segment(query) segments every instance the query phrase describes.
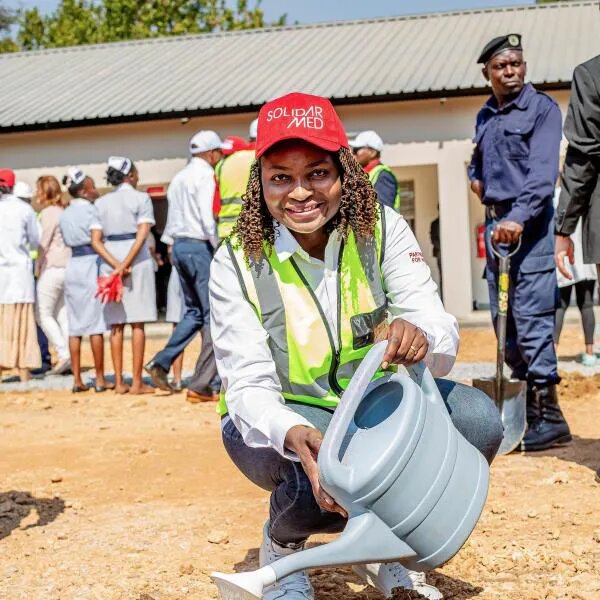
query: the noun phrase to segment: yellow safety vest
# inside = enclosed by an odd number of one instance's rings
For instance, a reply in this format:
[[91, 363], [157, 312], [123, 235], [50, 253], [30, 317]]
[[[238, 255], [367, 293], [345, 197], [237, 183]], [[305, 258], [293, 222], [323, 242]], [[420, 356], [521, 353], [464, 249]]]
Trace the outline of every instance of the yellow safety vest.
[[241, 150], [225, 158], [217, 165], [215, 172], [218, 182], [221, 201], [221, 207], [219, 212], [217, 229], [219, 240], [223, 239], [230, 234], [239, 216], [242, 206], [242, 197], [245, 193], [250, 173], [250, 169], [255, 157], [255, 150]]
[[389, 172], [393, 176], [396, 183], [396, 195], [394, 201], [394, 208], [398, 213], [400, 210], [400, 198], [399, 187], [397, 179], [391, 168], [384, 164], [380, 163], [373, 168], [368, 174], [371, 182], [373, 186], [375, 186], [381, 173], [384, 171]]
[[[358, 366], [387, 323], [387, 299], [383, 287], [381, 268], [385, 222], [383, 216], [378, 221], [375, 238], [369, 241], [357, 240], [352, 232], [341, 244], [337, 272], [338, 290], [337, 325], [338, 337], [336, 341], [317, 299], [293, 257], [280, 261], [275, 251], [269, 251], [266, 245], [261, 261], [246, 263], [242, 249], [235, 238], [226, 240], [227, 247], [236, 270], [244, 296], [254, 309], [268, 335], [268, 341], [285, 401], [335, 408]], [[227, 412], [227, 390], [223, 391], [217, 411], [224, 416]], [[379, 371], [374, 378], [382, 375], [384, 371]]]

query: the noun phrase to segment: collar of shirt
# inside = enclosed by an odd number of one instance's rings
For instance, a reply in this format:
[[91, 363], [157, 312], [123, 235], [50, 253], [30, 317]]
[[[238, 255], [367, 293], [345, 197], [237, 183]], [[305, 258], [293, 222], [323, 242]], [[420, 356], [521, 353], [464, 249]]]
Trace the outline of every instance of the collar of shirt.
[[214, 168], [205, 160], [200, 157], [196, 156], [193, 156], [190, 160], [190, 164], [192, 165], [196, 168], [200, 168], [204, 170], [209, 170], [210, 172], [214, 172]]
[[88, 200], [81, 198], [75, 198], [71, 200], [70, 204], [75, 206], [82, 205], [91, 204]]
[[[300, 245], [286, 226], [280, 223], [274, 221], [278, 234], [275, 239], [274, 248], [280, 261], [283, 262], [287, 260], [296, 253], [307, 262], [313, 262], [318, 260], [308, 254]], [[340, 238], [337, 232], [335, 231], [330, 234], [327, 244], [328, 249], [331, 245], [340, 245]]]
[[531, 83], [526, 83], [516, 98], [515, 98], [500, 108], [498, 108], [496, 97], [492, 95], [485, 103], [485, 109], [490, 111], [495, 114], [499, 112], [506, 112], [513, 107], [515, 107], [521, 110], [526, 110], [536, 92], [535, 88], [533, 87]]
[[120, 184], [117, 189], [121, 190], [124, 189], [129, 189], [134, 190], [133, 186], [127, 182], [124, 182]]
[[382, 163], [379, 159], [375, 159], [369, 163], [364, 167], [364, 171], [368, 173], [372, 170], [378, 165]]

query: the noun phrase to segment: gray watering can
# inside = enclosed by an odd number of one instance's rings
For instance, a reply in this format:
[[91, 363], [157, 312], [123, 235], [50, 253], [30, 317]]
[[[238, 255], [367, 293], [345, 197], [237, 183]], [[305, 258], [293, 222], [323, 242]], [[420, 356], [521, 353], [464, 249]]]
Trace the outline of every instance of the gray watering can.
[[382, 362], [387, 342], [375, 344], [360, 365], [343, 395], [325, 434], [318, 457], [321, 485], [349, 514], [348, 522], [342, 534], [333, 542], [289, 555], [256, 571], [234, 574], [213, 573], [212, 577], [223, 600], [245, 600], [262, 598], [264, 589], [292, 573], [308, 568], [390, 561], [399, 561], [409, 569], [423, 571], [442, 565], [458, 552], [476, 525], [486, 500], [489, 481], [489, 468], [485, 459], [454, 427], [430, 371], [421, 364], [399, 373], [388, 373], [372, 382], [373, 376]]

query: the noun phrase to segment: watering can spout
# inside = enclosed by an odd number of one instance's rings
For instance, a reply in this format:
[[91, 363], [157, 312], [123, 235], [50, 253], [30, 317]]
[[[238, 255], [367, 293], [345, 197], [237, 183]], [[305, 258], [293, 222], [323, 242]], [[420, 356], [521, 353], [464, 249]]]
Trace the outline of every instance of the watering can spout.
[[366, 512], [350, 519], [342, 534], [333, 542], [289, 555], [263, 568], [253, 572], [228, 575], [213, 572], [212, 579], [218, 587], [222, 600], [243, 600], [262, 597], [263, 590], [276, 580], [280, 580], [295, 572], [315, 567], [320, 567], [388, 561], [414, 557], [415, 553], [408, 545], [393, 534], [389, 528], [373, 512]]

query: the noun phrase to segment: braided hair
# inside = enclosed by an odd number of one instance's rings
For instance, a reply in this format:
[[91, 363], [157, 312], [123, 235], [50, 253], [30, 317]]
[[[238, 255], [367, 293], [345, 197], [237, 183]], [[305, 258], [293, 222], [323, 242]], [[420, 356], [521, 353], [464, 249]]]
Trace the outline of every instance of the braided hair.
[[[336, 230], [345, 240], [351, 230], [358, 239], [373, 238], [380, 208], [374, 189], [367, 174], [354, 157], [348, 148], [342, 147], [334, 156], [342, 182], [342, 193], [339, 210], [326, 226], [329, 232]], [[262, 255], [264, 242], [266, 242], [269, 252], [275, 244], [276, 226], [264, 200], [262, 190], [260, 160], [253, 161], [246, 191], [243, 197], [242, 209], [232, 234], [241, 244], [246, 260], [259, 260]]]

